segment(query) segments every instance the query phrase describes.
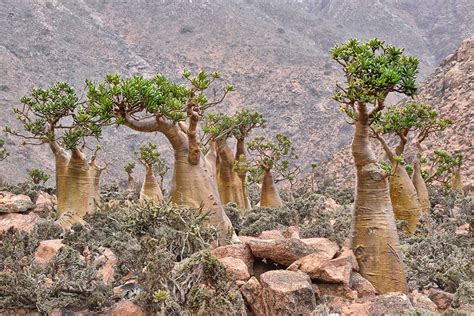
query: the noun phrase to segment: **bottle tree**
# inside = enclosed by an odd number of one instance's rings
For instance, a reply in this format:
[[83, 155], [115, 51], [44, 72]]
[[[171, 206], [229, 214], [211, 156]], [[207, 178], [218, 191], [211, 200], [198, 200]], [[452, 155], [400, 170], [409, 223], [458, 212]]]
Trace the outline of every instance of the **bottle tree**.
[[[244, 109], [231, 116], [220, 113], [216, 114], [212, 113], [206, 117], [204, 131], [209, 137], [210, 143], [208, 157], [215, 157], [216, 165], [216, 176], [220, 197], [223, 204], [234, 202], [241, 210], [250, 210], [250, 205], [246, 185], [247, 168], [246, 165], [247, 155], [245, 145], [245, 141], [253, 129], [265, 127], [266, 121], [260, 113]], [[234, 153], [228, 143], [228, 139], [232, 136], [236, 138], [236, 148]]]
[[218, 229], [221, 241], [225, 240], [229, 233], [236, 239], [231, 223], [224, 211], [219, 198], [216, 181], [212, 171], [212, 167], [204, 157], [201, 151], [198, 134], [198, 127], [206, 110], [221, 103], [229, 92], [233, 90], [233, 86], [228, 84], [224, 85], [220, 96], [216, 90], [212, 101], [205, 95], [211, 85], [216, 85], [220, 75], [216, 72], [211, 74], [201, 71], [195, 76], [185, 69], [183, 76], [187, 84], [172, 82], [160, 73], [149, 79], [139, 75], [123, 78], [117, 74], [108, 74], [103, 81], [96, 84], [87, 80], [88, 92], [88, 112], [91, 120], [99, 126], [112, 123], [125, 126], [137, 131], [150, 133], [160, 132], [167, 138], [174, 150], [174, 170], [171, 183], [171, 201], [198, 210], [203, 209], [211, 211], [210, 223]]
[[232, 136], [232, 132], [236, 125], [234, 118], [222, 113], [211, 113], [207, 115], [203, 129], [209, 139], [209, 150], [206, 156], [209, 162], [214, 164], [214, 168], [220, 199], [223, 205], [231, 202], [236, 203], [237, 207], [241, 209], [245, 209], [246, 205], [242, 184], [238, 174], [234, 169], [234, 155], [228, 143], [228, 139]]
[[[262, 183], [261, 187], [260, 208], [278, 208], [284, 206], [276, 187], [274, 183], [285, 180], [292, 181], [299, 172], [299, 168], [290, 166], [290, 160], [298, 158], [293, 147], [291, 142], [287, 136], [280, 134], [276, 134], [276, 142], [267, 141], [264, 136], [259, 136], [248, 142], [247, 144], [249, 151], [255, 155], [252, 171], [256, 179], [260, 178]], [[273, 173], [278, 176], [274, 179]]]
[[161, 155], [157, 148], [157, 145], [152, 143], [148, 143], [142, 146], [141, 146], [137, 155], [138, 159], [142, 164], [145, 168], [146, 172], [145, 177], [140, 193], [140, 200], [150, 200], [159, 203], [163, 203], [163, 196], [161, 186], [159, 185], [155, 176], [155, 166], [162, 160]]
[[[417, 176], [414, 177], [415, 181], [411, 180], [406, 170], [403, 157], [410, 134], [417, 133], [417, 145], [431, 133], [445, 129], [451, 123], [450, 121], [439, 117], [437, 112], [430, 105], [414, 102], [407, 102], [406, 104], [398, 106], [389, 106], [377, 117], [372, 129], [374, 136], [381, 144], [391, 165], [391, 171], [389, 179], [390, 194], [393, 208], [396, 218], [407, 222], [407, 229], [409, 233], [414, 233], [422, 211], [428, 211], [429, 207], [429, 199], [425, 185], [424, 189], [417, 181]], [[383, 135], [396, 135], [398, 142], [397, 146], [392, 150], [383, 137]], [[416, 187], [414, 183], [418, 183]]]
[[124, 170], [127, 174], [127, 190], [132, 191], [134, 190], [137, 184], [135, 179], [133, 176], [133, 172], [136, 166], [136, 163], [134, 162], [130, 162], [124, 166]]
[[[429, 184], [435, 182], [441, 183], [446, 188], [454, 191], [461, 192], [463, 187], [460, 172], [463, 161], [463, 156], [458, 154], [451, 154], [443, 150], [435, 150], [432, 155], [430, 155], [429, 159], [420, 158], [418, 162], [420, 163], [428, 163], [430, 168], [420, 171], [420, 176], [422, 179], [423, 183]], [[414, 171], [415, 173], [415, 166]]]
[[407, 292], [407, 285], [399, 248], [399, 241], [385, 172], [380, 166], [370, 145], [370, 128], [376, 118], [385, 107], [385, 101], [389, 94], [395, 92], [412, 97], [416, 92], [415, 80], [418, 66], [418, 59], [403, 55], [403, 50], [387, 44], [377, 38], [362, 43], [354, 38], [334, 47], [331, 51], [332, 58], [341, 66], [345, 76], [345, 84], [336, 84], [334, 99], [340, 103], [340, 108], [351, 120], [355, 127], [355, 131], [351, 147], [356, 171], [356, 189], [353, 218], [352, 247], [360, 266], [361, 274], [372, 283], [380, 293], [393, 292]]
[[21, 122], [23, 132], [16, 131], [8, 127], [4, 128], [6, 132], [23, 139], [23, 145], [35, 145], [48, 144], [55, 157], [56, 173], [56, 187], [58, 202], [58, 223], [64, 227], [68, 227], [77, 222], [83, 223], [82, 218], [85, 214], [94, 210], [95, 203], [99, 197], [99, 180], [104, 167], [99, 167], [96, 163], [96, 156], [98, 148], [94, 151], [89, 161], [83, 152], [85, 145], [85, 139], [90, 136], [98, 138], [101, 130], [84, 122], [88, 118], [81, 107], [82, 103], [77, 96], [73, 87], [63, 82], [59, 82], [46, 89], [34, 88], [30, 94], [21, 98], [21, 107], [13, 109], [17, 119]]

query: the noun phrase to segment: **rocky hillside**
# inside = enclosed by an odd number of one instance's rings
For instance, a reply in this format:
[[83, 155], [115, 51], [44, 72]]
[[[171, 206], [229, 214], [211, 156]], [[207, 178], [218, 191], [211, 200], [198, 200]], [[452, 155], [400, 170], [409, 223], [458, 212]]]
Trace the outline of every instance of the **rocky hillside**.
[[[472, 107], [474, 100], [474, 36], [464, 40], [456, 51], [448, 56], [432, 74], [420, 86], [417, 100], [433, 105], [441, 115], [450, 119], [455, 123], [444, 131], [429, 137], [423, 144], [427, 154], [437, 149], [442, 149], [450, 152], [463, 154], [465, 158], [462, 170], [463, 181], [465, 185], [474, 183], [474, 164], [472, 158], [474, 154], [474, 131], [472, 126], [474, 119], [474, 111]], [[348, 146], [335, 155], [324, 167], [326, 174], [338, 184], [348, 186], [354, 184], [354, 171], [352, 165], [352, 157]], [[415, 144], [411, 144], [407, 151], [408, 161], [411, 161]], [[379, 152], [381, 159], [383, 155], [377, 142], [373, 145]]]
[[[369, 0], [363, 7], [352, 2], [340, 0], [299, 1], [295, 2], [234, 0], [230, 1], [160, 1], [120, 2], [88, 0], [74, 1], [14, 1], [2, 0], [0, 14], [0, 128], [15, 121], [9, 109], [18, 104], [18, 99], [34, 86], [45, 86], [59, 80], [69, 81], [81, 90], [85, 78], [98, 80], [108, 72], [118, 71], [124, 74], [161, 72], [177, 80], [184, 67], [195, 69], [220, 70], [225, 78], [233, 82], [237, 90], [221, 108], [227, 112], [245, 106], [263, 111], [269, 119], [268, 133], [285, 132], [294, 139], [299, 146], [304, 163], [327, 160], [349, 142], [351, 131], [330, 99], [335, 80], [341, 75], [327, 53], [334, 44], [355, 36], [362, 39], [379, 37], [399, 46], [421, 59], [421, 78], [430, 73], [442, 58], [457, 47], [462, 39], [473, 33], [474, 29], [470, 12], [474, 12], [474, 4], [468, 0], [449, 1]], [[123, 128], [118, 131], [111, 129], [105, 132], [103, 155], [112, 166], [104, 178], [110, 180], [125, 179], [120, 167], [133, 158], [133, 153], [143, 141], [153, 139], [169, 155], [168, 144], [161, 136], [137, 134]], [[19, 148], [17, 139], [7, 138], [6, 142], [11, 154], [10, 158], [2, 162], [2, 178], [10, 182], [23, 179], [27, 169], [38, 166], [52, 173], [53, 165], [49, 151], [44, 147]]]

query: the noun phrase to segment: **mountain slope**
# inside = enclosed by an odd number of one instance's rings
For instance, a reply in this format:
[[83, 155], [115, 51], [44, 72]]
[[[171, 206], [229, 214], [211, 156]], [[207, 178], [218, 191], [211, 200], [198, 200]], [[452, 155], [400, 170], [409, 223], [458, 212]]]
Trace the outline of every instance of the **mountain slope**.
[[[436, 64], [465, 37], [474, 32], [472, 21], [473, 3], [467, 0], [451, 1], [425, 1], [415, 4], [408, 0], [369, 0], [364, 7], [352, 1], [334, 0], [286, 3], [282, 1], [265, 2], [248, 0], [183, 2], [179, 1], [101, 1], [91, 0], [69, 1], [4, 1], [0, 1], [0, 112], [0, 125], [12, 124], [11, 105], [18, 105], [18, 99], [34, 86], [45, 86], [59, 80], [67, 81], [82, 89], [84, 79], [100, 80], [107, 72], [117, 71], [124, 74], [161, 72], [177, 80], [183, 68], [214, 70], [220, 70], [225, 78], [233, 82], [237, 90], [223, 105], [223, 110], [231, 111], [244, 106], [263, 111], [269, 120], [267, 133], [286, 132], [296, 143], [305, 162], [327, 160], [350, 141], [351, 132], [331, 99], [334, 83], [340, 75], [335, 64], [330, 60], [329, 49], [337, 43], [354, 36], [365, 39], [377, 36], [406, 49], [408, 53], [419, 56], [421, 60], [421, 77], [430, 73]], [[162, 136], [140, 135], [125, 128], [106, 130], [104, 137], [104, 156], [110, 163], [111, 167], [104, 177], [111, 179], [123, 179], [122, 166], [133, 158], [133, 153], [146, 139], [157, 142], [166, 155], [170, 155], [169, 146]], [[27, 169], [38, 166], [53, 171], [52, 156], [46, 147], [13, 147], [17, 140], [6, 138], [12, 157], [2, 163], [2, 177], [9, 181], [17, 181], [23, 178]]]

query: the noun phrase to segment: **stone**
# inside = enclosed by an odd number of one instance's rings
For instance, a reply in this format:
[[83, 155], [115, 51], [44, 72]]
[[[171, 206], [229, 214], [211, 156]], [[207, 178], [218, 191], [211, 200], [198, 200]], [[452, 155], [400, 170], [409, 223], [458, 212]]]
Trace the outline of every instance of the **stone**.
[[350, 248], [346, 247], [342, 247], [340, 252], [337, 256], [337, 258], [344, 258], [346, 257], [350, 259], [352, 264], [353, 270], [355, 271], [359, 271], [359, 266], [356, 258], [353, 252]]
[[319, 290], [319, 294], [321, 297], [326, 296], [332, 296], [339, 297], [352, 300], [357, 299], [358, 295], [356, 291], [351, 289], [348, 285], [344, 284], [336, 284], [322, 283], [318, 283], [317, 285]]
[[277, 230], [271, 230], [267, 231], [263, 231], [258, 237], [259, 239], [268, 240], [272, 240], [285, 239], [285, 238], [281, 232]]
[[353, 316], [370, 315], [369, 312], [370, 307], [372, 306], [372, 302], [368, 301], [366, 301], [356, 302], [358, 301], [342, 306], [340, 310], [341, 314], [345, 316]]
[[144, 316], [145, 314], [143, 310], [137, 305], [128, 300], [122, 300], [115, 304], [106, 314], [108, 316], [127, 316], [131, 315], [136, 316]]
[[300, 240], [307, 245], [312, 248], [312, 253], [316, 253], [328, 259], [332, 259], [336, 255], [339, 250], [339, 247], [336, 242], [330, 241], [329, 239], [325, 238], [305, 238]]
[[444, 310], [450, 307], [453, 299], [454, 298], [454, 294], [443, 291], [439, 289], [432, 288], [428, 290], [428, 298], [433, 302], [434, 302], [438, 309], [443, 310]]
[[39, 265], [44, 266], [48, 264], [54, 257], [59, 250], [59, 249], [63, 247], [62, 239], [54, 239], [50, 240], [44, 240], [40, 242], [35, 252], [34, 257], [34, 262]]
[[469, 235], [470, 224], [468, 223], [461, 225], [455, 230], [455, 234], [458, 235]]
[[298, 226], [289, 226], [283, 234], [285, 238], [295, 238], [300, 239], [300, 230]]
[[263, 258], [269, 259], [273, 262], [286, 266], [290, 265], [295, 261], [313, 252], [313, 249], [299, 239], [291, 238], [289, 239], [271, 240], [253, 240], [249, 242], [249, 245], [252, 253], [255, 257], [265, 259]]
[[329, 260], [316, 254], [311, 254], [294, 262], [288, 269], [289, 270], [294, 271], [299, 270], [308, 274], [311, 279], [332, 283], [342, 283], [349, 286], [352, 268], [352, 261], [350, 257], [345, 257]]
[[266, 315], [306, 315], [311, 313], [316, 307], [316, 299], [313, 290], [310, 278], [303, 273], [283, 270], [273, 270], [265, 273], [261, 275], [260, 280], [263, 289], [262, 292]]
[[35, 214], [27, 214], [13, 213], [1, 214], [0, 212], [0, 232], [6, 231], [12, 227], [19, 230], [24, 231], [30, 231], [38, 222], [40, 218]]
[[226, 257], [224, 258], [218, 258], [219, 261], [224, 265], [227, 272], [230, 277], [234, 280], [238, 280], [247, 281], [250, 277], [250, 275], [248, 269], [246, 265], [241, 259], [230, 257]]
[[220, 258], [230, 257], [242, 260], [245, 264], [249, 273], [253, 274], [254, 259], [249, 246], [243, 242], [238, 244], [231, 244], [214, 248], [211, 252], [215, 257]]
[[25, 195], [16, 195], [9, 192], [1, 191], [0, 194], [0, 213], [22, 213], [26, 212], [34, 207], [34, 205], [29, 196]]
[[357, 293], [358, 298], [362, 298], [371, 297], [375, 296], [376, 292], [377, 292], [374, 286], [366, 279], [356, 272], [353, 272], [350, 279], [351, 289], [355, 290]]
[[45, 192], [41, 191], [38, 194], [33, 211], [33, 212], [38, 213], [44, 213], [53, 212], [57, 204], [57, 199], [55, 195], [51, 195]]
[[115, 287], [113, 289], [113, 293], [117, 296], [121, 298], [128, 299], [132, 299], [134, 298], [140, 293], [141, 289], [136, 279], [132, 279], [132, 280], [127, 281], [123, 284]]
[[252, 276], [245, 284], [240, 287], [240, 292], [241, 290], [242, 295], [254, 316], [265, 316], [265, 308], [262, 295], [263, 291], [262, 287], [258, 279]]
[[324, 207], [328, 210], [333, 211], [337, 210], [340, 206], [334, 199], [330, 198], [326, 198], [325, 202], [324, 203]]
[[99, 273], [102, 275], [102, 279], [105, 284], [110, 284], [114, 279], [115, 270], [115, 266], [117, 263], [117, 259], [114, 253], [109, 249], [104, 247], [100, 247], [99, 250], [101, 251], [101, 255], [96, 258], [95, 260], [103, 264], [99, 270]]
[[372, 303], [369, 309], [369, 315], [374, 316], [380, 316], [390, 314], [402, 314], [406, 311], [413, 308], [413, 307], [407, 295], [402, 293], [394, 292], [392, 293], [387, 293], [382, 295], [376, 296], [372, 299]]
[[432, 311], [436, 311], [437, 309], [437, 305], [432, 301], [427, 296], [422, 293], [421, 293], [416, 290], [414, 290], [414, 291], [410, 293], [409, 297], [414, 307]]

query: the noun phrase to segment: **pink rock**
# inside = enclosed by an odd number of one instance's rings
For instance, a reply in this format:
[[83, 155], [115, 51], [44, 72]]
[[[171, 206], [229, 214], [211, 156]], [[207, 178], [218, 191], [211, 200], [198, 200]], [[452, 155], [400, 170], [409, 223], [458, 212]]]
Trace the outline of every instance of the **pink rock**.
[[352, 250], [346, 247], [342, 247], [341, 251], [340, 252], [337, 256], [337, 258], [348, 258], [350, 261], [351, 259], [352, 266], [354, 271], [359, 271], [359, 266], [356, 258]]
[[241, 242], [241, 243], [248, 244], [246, 245], [250, 244], [250, 242], [255, 240], [259, 240], [259, 238], [250, 236], [238, 236], [238, 237]]
[[469, 222], [458, 227], [457, 228], [455, 232], [456, 235], [468, 235], [469, 233], [470, 226]]
[[210, 252], [218, 258], [230, 257], [242, 260], [245, 264], [249, 273], [253, 275], [253, 269], [254, 259], [249, 246], [243, 242], [239, 244], [231, 244], [215, 248]]
[[94, 260], [104, 263], [103, 264], [99, 270], [99, 272], [102, 276], [102, 279], [105, 284], [107, 284], [111, 283], [114, 279], [115, 270], [115, 266], [117, 263], [117, 259], [115, 255], [110, 249], [103, 247], [99, 248], [99, 249], [102, 253], [99, 257]]
[[8, 230], [12, 227], [19, 230], [24, 231], [30, 231], [40, 219], [36, 214], [30, 214], [8, 213], [6, 214], [0, 214], [0, 232]]
[[288, 269], [294, 271], [299, 270], [308, 274], [311, 279], [332, 283], [342, 283], [349, 286], [352, 267], [352, 261], [350, 257], [345, 257], [329, 260], [316, 254], [311, 254], [294, 262]]
[[62, 239], [55, 239], [51, 240], [44, 240], [40, 242], [35, 252], [34, 258], [34, 262], [37, 264], [44, 266], [48, 264], [54, 257], [59, 250], [59, 249], [63, 247]]
[[402, 314], [408, 310], [412, 309], [413, 307], [407, 295], [402, 293], [394, 292], [392, 293], [388, 293], [381, 295], [376, 296], [370, 300], [372, 303], [369, 309], [369, 315], [380, 316], [390, 314]]
[[350, 280], [351, 288], [357, 292], [359, 298], [373, 297], [376, 294], [376, 290], [374, 286], [366, 279], [356, 272], [352, 272]]
[[450, 307], [453, 299], [455, 295], [450, 293], [437, 289], [432, 288], [428, 290], [428, 297], [431, 301], [435, 303], [435, 304], [440, 310], [444, 310]]
[[224, 265], [229, 276], [234, 280], [238, 280], [247, 281], [250, 277], [247, 266], [246, 265], [241, 259], [229, 257], [224, 257], [226, 258], [218, 258], [219, 261]]
[[260, 279], [263, 290], [262, 295], [265, 307], [266, 315], [309, 315], [316, 307], [316, 301], [311, 282], [308, 276], [303, 273], [283, 270], [273, 270], [265, 273], [261, 275]]
[[330, 198], [326, 198], [325, 202], [324, 203], [324, 207], [329, 210], [333, 211], [339, 208], [341, 206], [335, 202], [334, 199]]
[[258, 237], [259, 239], [270, 240], [274, 240], [283, 239], [285, 238], [281, 232], [277, 230], [271, 230], [267, 231], [263, 231]]
[[263, 289], [259, 281], [255, 277], [251, 277], [244, 285], [240, 287], [240, 292], [241, 290], [242, 295], [254, 316], [265, 316], [265, 307], [263, 299]]
[[436, 311], [438, 306], [425, 295], [421, 293], [416, 290], [414, 290], [409, 296], [412, 303], [414, 307], [420, 308], [432, 311]]
[[339, 245], [338, 247], [337, 243], [333, 242], [326, 238], [303, 238], [305, 239], [301, 239], [301, 241], [312, 248], [312, 252], [317, 254], [320, 256], [325, 257], [328, 259], [332, 259], [336, 254], [339, 250]]
[[16, 195], [9, 192], [1, 191], [0, 194], [0, 213], [22, 213], [27, 211], [33, 208], [34, 206], [29, 196], [23, 195]]
[[295, 261], [313, 252], [312, 248], [298, 239], [292, 238], [290, 239], [268, 240], [253, 240], [249, 242], [250, 249], [253, 255], [258, 258], [265, 258], [277, 263], [287, 266], [291, 265]]
[[115, 304], [113, 308], [106, 313], [107, 316], [127, 316], [131, 315], [136, 316], [144, 316], [145, 314], [143, 310], [137, 305], [127, 300], [123, 300]]
[[55, 195], [51, 195], [45, 192], [41, 191], [38, 194], [33, 212], [38, 213], [45, 213], [54, 211], [55, 207], [57, 204], [57, 199]]
[[353, 316], [370, 315], [369, 312], [371, 305], [372, 307], [372, 302], [368, 301], [357, 302], [357, 301], [341, 307], [340, 311], [342, 315], [347, 316]]

